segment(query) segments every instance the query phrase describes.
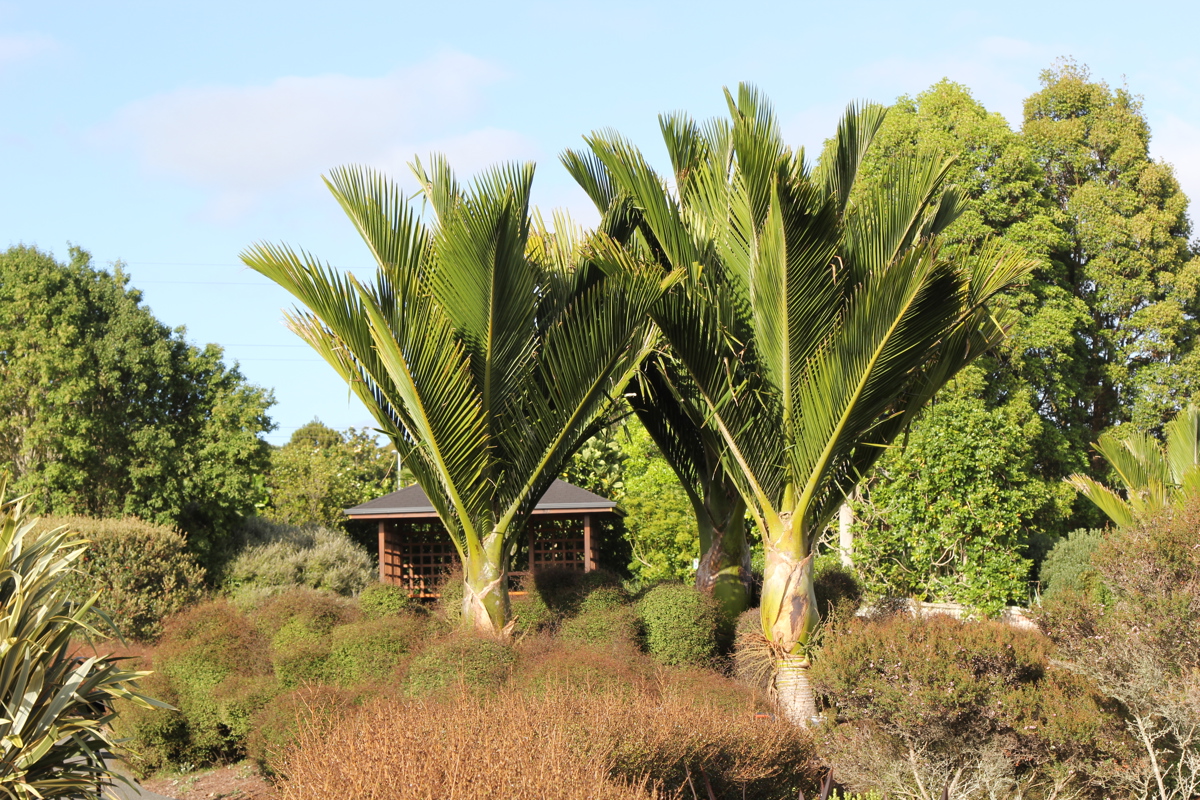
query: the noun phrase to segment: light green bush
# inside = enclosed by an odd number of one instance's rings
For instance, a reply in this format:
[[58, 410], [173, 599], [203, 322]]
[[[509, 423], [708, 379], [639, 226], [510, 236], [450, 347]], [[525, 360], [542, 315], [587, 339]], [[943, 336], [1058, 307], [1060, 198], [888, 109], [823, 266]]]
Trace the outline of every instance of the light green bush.
[[635, 645], [639, 634], [639, 622], [636, 610], [627, 604], [622, 606], [585, 609], [578, 614], [563, 621], [559, 629], [559, 637], [565, 641], [575, 642], [598, 647], [609, 647], [626, 648]]
[[1091, 557], [1105, 539], [1107, 532], [1099, 529], [1081, 529], [1072, 532], [1057, 543], [1047, 556], [1041, 567], [1039, 574], [1042, 596], [1047, 597], [1064, 590], [1072, 590], [1088, 596], [1101, 597], [1105, 592], [1100, 574], [1091, 563]]
[[718, 655], [726, 622], [716, 601], [689, 585], [673, 583], [664, 583], [651, 588], [636, 605], [644, 632], [647, 650], [651, 656], [668, 665], [710, 665]]
[[364, 616], [370, 619], [377, 619], [398, 614], [412, 608], [414, 604], [407, 591], [403, 587], [381, 583], [371, 583], [358, 595], [358, 605]]
[[466, 634], [455, 634], [433, 643], [412, 660], [406, 682], [407, 693], [412, 696], [421, 696], [460, 684], [474, 688], [495, 688], [506, 680], [515, 661], [515, 654], [511, 647], [493, 640], [481, 638]]
[[250, 603], [294, 587], [306, 587], [324, 590], [347, 596], [359, 593], [376, 578], [370, 555], [341, 531], [319, 526], [296, 526], [275, 522], [259, 517], [248, 517], [242, 523], [238, 532], [239, 550], [225, 568], [222, 583], [227, 592], [239, 603]]
[[329, 653], [325, 668], [327, 681], [342, 687], [349, 687], [364, 683], [386, 681], [406, 656], [420, 645], [427, 632], [426, 621], [413, 615], [398, 615], [383, 619], [368, 620], [339, 627], [332, 631]]
[[176, 530], [130, 517], [122, 519], [99, 519], [76, 516], [44, 518], [42, 524], [49, 528], [64, 526], [90, 540], [91, 544], [78, 564], [80, 572], [72, 573], [67, 581], [69, 590], [80, 596], [101, 592], [100, 607], [107, 613], [125, 638], [150, 642], [162, 633], [162, 619], [200, 600], [204, 589], [205, 571], [188, 550], [186, 538]]

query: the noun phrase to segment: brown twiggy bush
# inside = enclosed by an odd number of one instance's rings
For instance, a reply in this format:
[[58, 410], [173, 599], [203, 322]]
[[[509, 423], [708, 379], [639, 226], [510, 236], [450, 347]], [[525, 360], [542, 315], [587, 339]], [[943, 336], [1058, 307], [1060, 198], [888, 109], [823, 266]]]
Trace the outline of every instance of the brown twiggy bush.
[[722, 798], [793, 798], [800, 788], [812, 790], [816, 769], [808, 737], [787, 724], [755, 719], [751, 709], [733, 715], [689, 700], [647, 692], [632, 698], [628, 692], [581, 692], [562, 685], [532, 696], [507, 689], [485, 700], [468, 691], [426, 700], [403, 698], [377, 700], [332, 726], [304, 725], [283, 765], [282, 797], [286, 800], [330, 796], [383, 800], [504, 800], [604, 798], [610, 800], [703, 796]]

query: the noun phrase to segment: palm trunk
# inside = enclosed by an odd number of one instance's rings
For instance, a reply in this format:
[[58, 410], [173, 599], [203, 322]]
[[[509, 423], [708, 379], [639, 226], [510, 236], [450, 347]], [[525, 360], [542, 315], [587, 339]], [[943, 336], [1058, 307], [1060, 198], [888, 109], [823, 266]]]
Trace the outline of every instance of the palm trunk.
[[793, 535], [790, 515], [783, 515], [780, 529], [766, 541], [766, 560], [760, 610], [764, 635], [780, 655], [776, 662], [775, 686], [781, 711], [788, 720], [801, 727], [807, 727], [816, 715], [816, 706], [808, 676], [809, 664], [803, 652], [819, 621], [813, 584], [813, 553], [803, 553], [804, 534]]
[[750, 553], [745, 534], [745, 504], [734, 485], [727, 481], [705, 485], [703, 502], [692, 498], [700, 535], [701, 553], [696, 576], [696, 586], [699, 590], [712, 595], [732, 619], [750, 607], [753, 588], [753, 579], [750, 567]]
[[730, 617], [735, 617], [749, 608], [752, 594], [752, 575], [750, 567], [750, 553], [746, 541], [743, 522], [740, 518], [735, 521], [730, 521], [725, 528], [710, 527], [710, 543], [700, 560], [696, 576], [696, 588], [712, 595]]
[[810, 664], [807, 659], [799, 655], [785, 654], [776, 659], [776, 669], [774, 684], [777, 705], [782, 716], [797, 727], [807, 727], [818, 719], [815, 695], [809, 677]]
[[507, 560], [504, 556], [503, 533], [493, 532], [483, 541], [483, 546], [473, 559], [469, 554], [463, 566], [464, 590], [462, 605], [462, 625], [484, 635], [502, 639], [510, 633]]

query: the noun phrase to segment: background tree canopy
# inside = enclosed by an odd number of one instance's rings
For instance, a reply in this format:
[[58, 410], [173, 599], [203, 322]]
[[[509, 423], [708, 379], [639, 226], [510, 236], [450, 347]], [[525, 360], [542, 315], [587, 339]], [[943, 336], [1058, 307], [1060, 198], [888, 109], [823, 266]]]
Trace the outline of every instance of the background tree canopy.
[[[1150, 131], [1136, 96], [1092, 80], [1086, 68], [1065, 60], [1041, 74], [1042, 89], [1026, 101], [1023, 128], [1014, 132], [999, 114], [989, 113], [963, 86], [943, 80], [915, 98], [901, 97], [890, 112], [865, 168], [876, 177], [897, 154], [933, 149], [957, 156], [950, 179], [965, 192], [966, 211], [945, 234], [952, 247], [974, 248], [989, 234], [1022, 246], [1040, 261], [1031, 279], [1008, 295], [1020, 315], [1005, 344], [975, 367], [981, 378], [953, 390], [945, 408], [935, 403], [913, 426], [910, 455], [891, 455], [866, 481], [866, 499], [860, 506], [860, 566], [874, 570], [876, 588], [940, 600], [1025, 599], [1016, 587], [1033, 575], [1015, 568], [1021, 556], [1039, 562], [1049, 542], [1075, 528], [1098, 527], [1104, 521], [1091, 504], [1063, 496], [1059, 481], [1075, 472], [1106, 480], [1106, 466], [1090, 447], [1100, 433], [1120, 423], [1155, 432], [1187, 401], [1200, 381], [1200, 357], [1195, 346], [1200, 263], [1187, 214], [1187, 202], [1169, 166], [1149, 158]], [[971, 540], [979, 549], [969, 572], [946, 565], [925, 576], [933, 552], [945, 553]], [[933, 459], [931, 448], [975, 475], [981, 483], [965, 490], [966, 472]], [[975, 509], [969, 520], [938, 505], [971, 500]], [[1006, 464], [995, 463], [995, 454], [1006, 454]]]
[[16, 246], [0, 255], [0, 468], [12, 471], [18, 493], [28, 493], [38, 512], [103, 517], [129, 515], [183, 529], [200, 552], [262, 498], [269, 448], [260, 436], [274, 427], [267, 413], [274, 400], [270, 392], [247, 383], [237, 368], [224, 365], [221, 348], [211, 344], [201, 349], [186, 343], [183, 329], [169, 329], [151, 314], [118, 266], [113, 272], [95, 269], [87, 252], [74, 247], [66, 264], [33, 247]]

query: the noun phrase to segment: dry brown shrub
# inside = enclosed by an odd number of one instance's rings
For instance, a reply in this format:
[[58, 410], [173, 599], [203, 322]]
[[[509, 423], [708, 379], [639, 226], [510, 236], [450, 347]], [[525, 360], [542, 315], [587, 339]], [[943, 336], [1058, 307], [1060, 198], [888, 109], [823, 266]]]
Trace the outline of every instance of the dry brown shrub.
[[468, 692], [433, 700], [394, 699], [376, 701], [332, 726], [305, 725], [285, 762], [282, 790], [285, 800], [330, 796], [394, 800], [437, 798], [444, 800], [505, 800], [602, 798], [616, 800], [659, 797], [708, 796], [709, 787], [717, 798], [793, 798], [800, 787], [811, 791], [816, 769], [808, 736], [785, 724], [755, 719], [753, 713], [727, 714], [703, 703], [645, 692], [584, 692], [559, 684], [538, 695], [523, 695], [508, 689], [485, 700]]

